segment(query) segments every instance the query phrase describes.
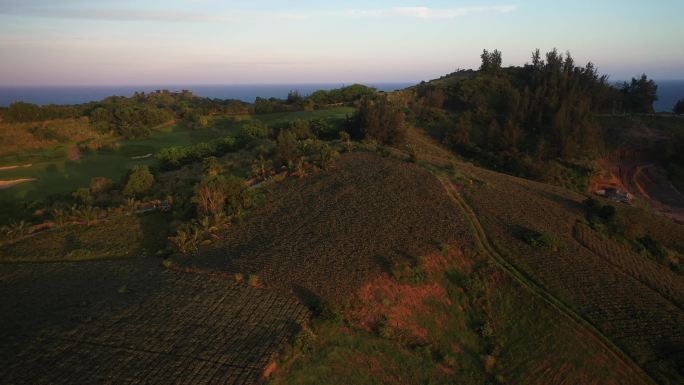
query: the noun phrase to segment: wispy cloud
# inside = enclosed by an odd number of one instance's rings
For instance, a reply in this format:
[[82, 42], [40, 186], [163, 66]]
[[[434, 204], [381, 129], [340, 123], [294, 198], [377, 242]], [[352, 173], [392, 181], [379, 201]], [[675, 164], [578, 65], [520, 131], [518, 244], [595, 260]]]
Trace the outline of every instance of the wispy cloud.
[[424, 19], [452, 19], [469, 15], [483, 13], [507, 13], [515, 11], [518, 7], [515, 5], [499, 5], [495, 6], [481, 6], [440, 9], [416, 6], [417, 7], [397, 7], [386, 9], [351, 9], [346, 12], [348, 16], [361, 17], [387, 17], [391, 16], [419, 18]]
[[308, 15], [302, 13], [280, 12], [260, 12], [240, 11], [213, 13], [201, 13], [185, 11], [140, 10], [126, 9], [104, 9], [49, 6], [33, 6], [0, 7], [0, 15], [8, 15], [30, 17], [74, 19], [110, 21], [134, 21], [157, 22], [177, 22], [198, 23], [221, 22], [259, 19], [264, 20], [302, 20], [307, 19]]

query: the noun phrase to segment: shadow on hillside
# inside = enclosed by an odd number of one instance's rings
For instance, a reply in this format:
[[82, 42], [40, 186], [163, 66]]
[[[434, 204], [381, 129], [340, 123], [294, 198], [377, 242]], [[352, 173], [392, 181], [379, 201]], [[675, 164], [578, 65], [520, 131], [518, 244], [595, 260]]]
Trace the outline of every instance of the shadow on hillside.
[[323, 301], [321, 297], [311, 290], [303, 286], [296, 284], [292, 284], [292, 290], [296, 298], [307, 308], [313, 313], [316, 314], [321, 308], [323, 304]]

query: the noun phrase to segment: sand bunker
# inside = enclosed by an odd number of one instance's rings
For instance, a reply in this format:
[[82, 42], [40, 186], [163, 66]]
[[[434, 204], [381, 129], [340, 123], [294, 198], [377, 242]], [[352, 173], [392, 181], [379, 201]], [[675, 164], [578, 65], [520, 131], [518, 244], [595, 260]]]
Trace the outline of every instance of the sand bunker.
[[134, 156], [130, 158], [134, 160], [149, 158], [153, 156], [152, 152], [147, 154], [139, 156]]
[[22, 179], [8, 180], [0, 180], [0, 190], [3, 189], [9, 188], [19, 184], [37, 180], [34, 178], [20, 178]]
[[23, 165], [4, 166], [2, 166], [0, 167], [0, 171], [7, 170], [11, 170], [21, 168], [29, 168], [33, 165], [31, 164], [25, 164]]

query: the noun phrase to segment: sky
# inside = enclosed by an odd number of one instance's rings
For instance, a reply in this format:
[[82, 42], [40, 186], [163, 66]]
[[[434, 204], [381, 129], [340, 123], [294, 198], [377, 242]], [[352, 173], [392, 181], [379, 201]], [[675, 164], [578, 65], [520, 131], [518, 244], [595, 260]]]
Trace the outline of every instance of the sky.
[[537, 0], [331, 1], [288, 0], [0, 0], [0, 86], [97, 85], [249, 84], [350, 82], [410, 82], [433, 79], [458, 69], [478, 68], [482, 49], [500, 49], [503, 53], [504, 65], [521, 65], [528, 62], [532, 49], [570, 51], [578, 64], [593, 61], [602, 73], [614, 80], [628, 79], [644, 72], [654, 79], [684, 79], [684, 0], [591, 0], [559, 1]]

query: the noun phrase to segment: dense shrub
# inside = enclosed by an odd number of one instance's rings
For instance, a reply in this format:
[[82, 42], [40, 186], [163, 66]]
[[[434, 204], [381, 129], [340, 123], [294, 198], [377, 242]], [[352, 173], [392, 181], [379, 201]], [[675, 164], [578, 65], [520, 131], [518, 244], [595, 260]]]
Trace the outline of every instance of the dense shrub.
[[372, 139], [384, 144], [391, 145], [397, 145], [401, 144], [405, 141], [406, 135], [405, 116], [399, 107], [395, 105], [385, 96], [377, 96], [365, 98], [361, 101], [357, 111], [349, 120], [348, 124], [348, 128], [352, 136], [356, 139]]
[[684, 99], [680, 99], [675, 105], [673, 108], [673, 112], [680, 115], [684, 114]]
[[163, 169], [168, 170], [176, 169], [184, 165], [198, 161], [210, 156], [219, 156], [236, 150], [236, 140], [232, 137], [224, 137], [224, 138], [213, 140], [209, 142], [205, 142], [183, 147], [179, 146], [165, 148], [159, 151], [156, 156], [160, 162]]
[[123, 191], [124, 195], [131, 197], [139, 196], [149, 191], [154, 183], [154, 177], [150, 171], [149, 167], [142, 165], [133, 167], [129, 174]]
[[648, 77], [644, 74], [639, 78], [632, 78], [630, 83], [624, 83], [621, 89], [621, 92], [624, 97], [624, 107], [628, 112], [643, 113], [654, 113], [653, 103], [658, 99], [657, 91], [658, 87], [654, 81], [647, 78]]
[[246, 123], [241, 126], [238, 136], [241, 142], [246, 144], [251, 143], [255, 141], [260, 139], [264, 139], [268, 138], [270, 134], [270, 130], [268, 126], [259, 120], [250, 120]]
[[152, 127], [156, 126], [174, 119], [175, 117], [174, 112], [168, 108], [161, 108], [133, 101], [129, 99], [121, 97], [111, 97], [106, 99], [90, 112], [89, 116], [95, 127], [101, 131], [110, 131], [118, 135], [128, 138], [137, 138], [149, 136]]
[[74, 106], [65, 106], [55, 105], [39, 106], [34, 104], [22, 102], [14, 102], [7, 109], [3, 111], [3, 120], [10, 122], [24, 122], [41, 121], [55, 119], [60, 119], [75, 118], [79, 116], [80, 112], [78, 108]]
[[313, 93], [308, 98], [317, 105], [323, 105], [345, 103], [355, 102], [369, 96], [375, 95], [377, 91], [376, 89], [359, 84], [354, 84], [349, 86], [330, 90], [320, 90]]
[[254, 114], [264, 114], [269, 113], [289, 111], [294, 110], [290, 105], [286, 104], [284, 100], [275, 98], [267, 98], [256, 97], [254, 104]]
[[277, 138], [277, 145], [276, 149], [277, 155], [283, 165], [293, 164], [297, 159], [298, 155], [297, 146], [297, 138], [294, 132], [290, 130], [281, 130]]
[[240, 216], [244, 210], [251, 207], [254, 202], [254, 194], [246, 185], [244, 179], [234, 176], [214, 175], [205, 177], [195, 186], [194, 194], [192, 201], [196, 206], [197, 212], [201, 217], [210, 216], [233, 215]]

